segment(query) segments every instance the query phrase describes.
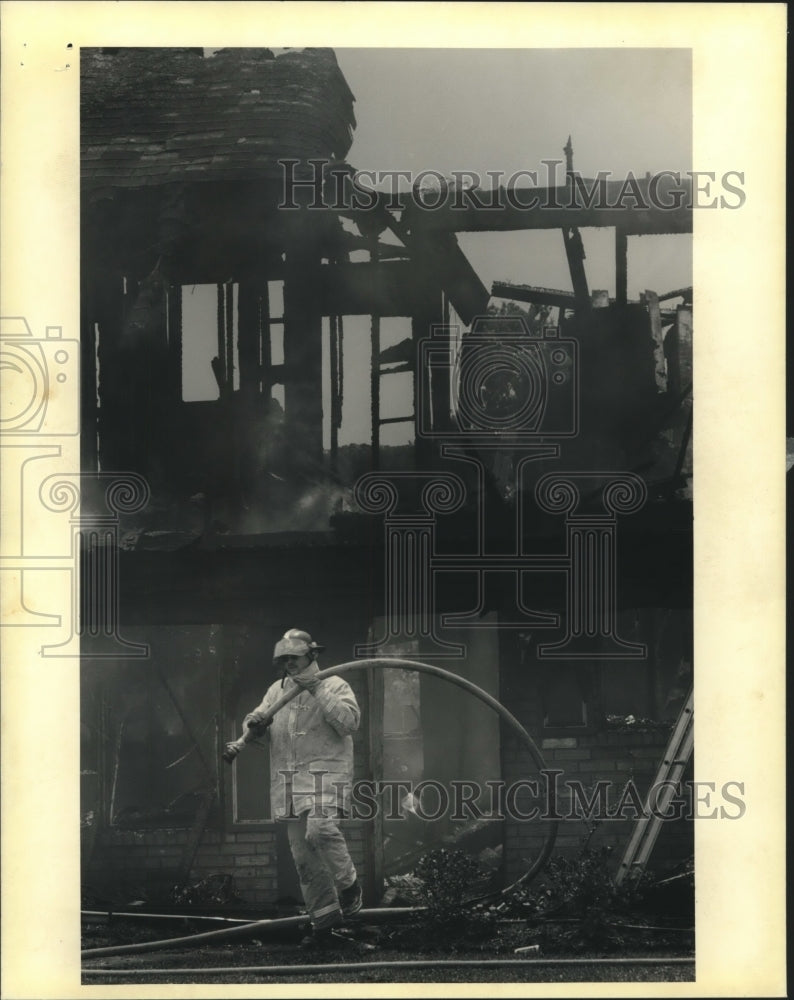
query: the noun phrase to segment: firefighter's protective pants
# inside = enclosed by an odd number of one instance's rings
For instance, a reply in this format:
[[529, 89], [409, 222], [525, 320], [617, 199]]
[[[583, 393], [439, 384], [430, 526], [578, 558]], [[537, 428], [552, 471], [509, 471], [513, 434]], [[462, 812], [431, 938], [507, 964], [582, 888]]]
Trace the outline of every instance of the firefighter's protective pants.
[[356, 870], [350, 857], [344, 837], [334, 819], [304, 811], [298, 818], [287, 820], [290, 847], [297, 871], [306, 908], [311, 918], [313, 926], [317, 930], [341, 923], [342, 915], [337, 893], [352, 885], [356, 878]]

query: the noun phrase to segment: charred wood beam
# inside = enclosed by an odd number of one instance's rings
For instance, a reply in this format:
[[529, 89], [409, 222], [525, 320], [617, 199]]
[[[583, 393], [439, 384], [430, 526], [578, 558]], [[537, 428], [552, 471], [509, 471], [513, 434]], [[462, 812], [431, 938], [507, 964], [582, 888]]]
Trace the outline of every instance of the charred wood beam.
[[261, 331], [261, 311], [262, 289], [257, 281], [240, 282], [238, 294], [238, 361], [240, 373], [240, 392], [247, 397], [254, 397], [259, 394], [261, 381], [260, 353]]
[[690, 407], [687, 418], [687, 422], [679, 449], [674, 474], [674, 481], [680, 481], [682, 474], [691, 438], [693, 425], [693, 409]]
[[415, 371], [415, 363], [402, 363], [394, 367], [390, 368], [381, 367], [380, 372], [381, 376], [391, 374], [413, 372]]
[[379, 422], [382, 425], [404, 423], [410, 423], [414, 421], [414, 416], [401, 416], [397, 417], [381, 418]]
[[234, 323], [233, 310], [234, 286], [230, 281], [225, 284], [225, 336], [226, 358], [225, 368], [226, 372], [226, 384], [227, 394], [231, 396], [234, 389]]
[[[274, 247], [263, 248], [256, 246], [250, 250], [250, 245], [241, 239], [236, 245], [230, 240], [223, 246], [227, 253], [222, 258], [217, 244], [212, 246], [212, 257], [202, 253], [202, 248], [188, 245], [181, 255], [169, 263], [168, 280], [183, 286], [202, 284], [217, 284], [219, 276], [237, 283], [250, 280], [251, 260], [262, 261], [262, 266], [257, 268], [256, 280], [267, 281], [284, 280], [285, 266], [283, 260], [262, 259], [262, 255]], [[241, 211], [236, 218], [239, 228], [243, 229], [251, 224]]]
[[637, 177], [631, 174], [622, 179], [609, 180], [606, 175], [588, 179], [573, 172], [567, 183], [556, 185], [521, 185], [517, 183], [485, 189], [475, 186], [464, 189], [451, 187], [432, 203], [422, 203], [420, 194], [410, 190], [381, 192], [353, 183], [348, 195], [337, 202], [332, 198], [317, 206], [314, 187], [294, 191], [295, 204], [305, 207], [311, 204], [315, 213], [325, 211], [353, 219], [366, 236], [378, 235], [389, 228], [409, 249], [410, 238], [422, 232], [504, 231], [533, 229], [600, 228], [624, 227], [630, 235], [691, 233], [693, 208], [704, 207], [710, 194], [695, 188], [690, 175], [673, 176], [664, 171], [655, 176]]
[[266, 410], [270, 410], [271, 396], [271, 388], [264, 375], [269, 369], [272, 363], [272, 335], [269, 288], [267, 280], [263, 278], [261, 282], [260, 311], [260, 354], [262, 370], [260, 374], [261, 384], [261, 391], [266, 403]]
[[[371, 426], [371, 465], [373, 470], [378, 470], [380, 466], [380, 374], [379, 367], [380, 343], [380, 317], [376, 312], [371, 315], [370, 332], [371, 359], [370, 370]], [[371, 251], [371, 261], [377, 264], [378, 256], [377, 249], [375, 245]]]
[[395, 261], [388, 263], [379, 262], [326, 264], [319, 267], [319, 279], [322, 311], [324, 315], [353, 315], [408, 316], [412, 314], [416, 295], [417, 268], [410, 262]]
[[410, 259], [410, 253], [403, 247], [399, 247], [387, 244], [379, 244], [378, 258], [381, 260], [406, 260]]
[[414, 234], [421, 232], [503, 231], [542, 229], [601, 228], [622, 227], [628, 235], [692, 233], [693, 194], [691, 178], [682, 178], [680, 185], [669, 182], [658, 183], [652, 178], [633, 179], [629, 186], [626, 181], [613, 181], [576, 178], [574, 184], [548, 187], [516, 187], [464, 192], [457, 198], [451, 196], [436, 208], [430, 209], [417, 206], [410, 193], [402, 195], [402, 223]]
[[616, 290], [616, 301], [619, 306], [626, 306], [628, 297], [627, 292], [627, 273], [628, 269], [627, 254], [628, 249], [627, 238], [627, 233], [624, 228], [618, 227], [615, 232]]
[[299, 363], [292, 362], [288, 364], [269, 365], [266, 369], [263, 365], [260, 370], [262, 379], [266, 387], [274, 385], [282, 385], [302, 383], [306, 386], [311, 385], [311, 378], [307, 373], [305, 368]]
[[341, 402], [339, 386], [340, 362], [341, 364], [339, 329], [340, 318], [332, 315], [329, 320], [329, 334], [330, 400], [330, 461], [332, 474], [336, 474], [338, 470], [338, 433], [341, 423]]
[[[411, 334], [416, 358], [420, 341], [430, 337], [436, 327], [443, 326], [443, 305], [441, 291], [429, 277], [420, 273], [417, 284], [418, 297], [412, 319]], [[420, 390], [424, 373], [417, 371], [413, 380], [413, 412], [415, 421], [419, 420], [420, 406], [432, 405], [432, 413], [422, 415], [424, 426], [429, 426], [428, 419], [433, 426], [445, 426], [450, 419], [448, 411], [449, 403], [449, 389], [443, 383], [448, 376], [448, 371], [439, 372], [437, 367], [430, 375], [430, 401]], [[415, 434], [415, 461], [418, 469], [432, 468], [437, 459], [433, 443], [424, 434]], [[443, 328], [444, 340], [449, 341], [449, 329]]]
[[[585, 254], [580, 232], [577, 227], [570, 228], [564, 227], [562, 233], [577, 309], [588, 310], [591, 306], [590, 297], [584, 265]], [[573, 148], [570, 134], [564, 150], [566, 157], [566, 167], [569, 183], [573, 184]]]
[[645, 290], [644, 297], [648, 311], [652, 336], [654, 345], [653, 351], [654, 355], [654, 373], [657, 391], [666, 392], [668, 388], [667, 366], [664, 348], [664, 337], [662, 329], [662, 320], [658, 296], [652, 290]]
[[580, 232], [577, 228], [563, 228], [563, 241], [573, 287], [576, 307], [582, 309], [589, 309], [591, 304], [589, 290], [584, 265], [585, 255]]
[[673, 395], [680, 395], [686, 385], [691, 387], [692, 377], [692, 315], [689, 309], [682, 306], [676, 311], [674, 324], [665, 337], [663, 347], [668, 377], [668, 391]]
[[574, 308], [576, 304], [576, 299], [573, 293], [555, 289], [496, 281], [492, 283], [491, 296], [496, 297], [535, 304], [557, 306], [565, 308]]
[[223, 396], [225, 389], [225, 382], [222, 363], [218, 356], [212, 358], [210, 363], [212, 371], [219, 389], [219, 394]]
[[[364, 236], [358, 236], [353, 233], [344, 230], [336, 236], [339, 250], [346, 252], [365, 251], [370, 252], [372, 248], [372, 239]], [[377, 246], [377, 255], [379, 259], [400, 258], [404, 259], [410, 256], [408, 251], [405, 247], [394, 244], [379, 242]]]
[[[532, 286], [500, 281], [492, 282], [491, 293], [492, 297], [540, 305], [558, 306], [562, 308], [575, 308], [576, 302], [574, 294], [562, 290], [546, 288], [539, 286]], [[674, 324], [677, 320], [677, 312], [672, 309], [660, 309], [661, 322], [665, 325]], [[666, 298], [674, 298], [676, 293], [671, 293]], [[610, 299], [609, 304], [615, 303], [615, 299]], [[664, 301], [660, 295], [659, 302]]]
[[168, 368], [169, 393], [172, 401], [176, 403], [181, 402], [182, 396], [183, 339], [182, 318], [182, 286], [171, 284], [168, 289], [167, 299], [168, 305], [168, 358], [167, 362]]
[[470, 324], [475, 317], [485, 313], [489, 298], [487, 289], [459, 246], [453, 232], [430, 232], [424, 229], [413, 231], [403, 218], [397, 218], [382, 195], [378, 195], [373, 207], [365, 212], [344, 213], [350, 215], [365, 235], [369, 232], [378, 234], [387, 228], [400, 239], [408, 251], [411, 260], [420, 267], [427, 279], [443, 291], [465, 324]]
[[464, 324], [470, 325], [477, 316], [485, 314], [490, 297], [487, 289], [459, 246], [455, 235], [435, 233], [414, 236], [410, 242], [412, 258], [422, 269], [443, 291]]
[[220, 395], [224, 396], [227, 377], [226, 368], [225, 335], [225, 291], [223, 283], [217, 283], [216, 289], [217, 301], [217, 314], [216, 318], [217, 334], [217, 356], [211, 360], [212, 368], [219, 387]]
[[284, 365], [300, 373], [300, 380], [285, 382], [285, 427], [292, 462], [323, 465], [322, 356], [322, 318], [324, 314], [320, 276], [320, 252], [309, 218], [299, 220], [286, 253], [286, 270], [284, 288]]
[[[450, 300], [464, 323], [470, 323], [475, 316], [485, 312], [490, 295], [468, 263], [464, 265], [459, 258], [433, 264], [434, 273], [430, 274], [427, 267], [428, 259], [432, 256], [428, 246], [428, 254], [419, 255], [412, 261], [371, 262], [356, 264], [343, 263], [322, 265], [318, 268], [320, 285], [320, 302], [323, 315], [350, 315], [409, 316], [414, 314], [421, 295], [418, 290], [418, 281], [428, 279], [437, 287], [440, 299], [442, 280], [447, 287]], [[439, 313], [437, 321], [442, 321]]]

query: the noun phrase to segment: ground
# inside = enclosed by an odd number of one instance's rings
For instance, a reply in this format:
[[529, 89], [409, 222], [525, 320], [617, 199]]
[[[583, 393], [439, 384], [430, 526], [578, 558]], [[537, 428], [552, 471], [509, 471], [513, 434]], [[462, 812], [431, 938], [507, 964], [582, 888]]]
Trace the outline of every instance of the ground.
[[[657, 935], [656, 947], [648, 948], [646, 933], [610, 952], [562, 952], [547, 946], [526, 962], [513, 949], [530, 944], [537, 935], [521, 920], [501, 923], [488, 941], [426, 942], [423, 949], [410, 940], [411, 929], [358, 927], [355, 939], [319, 953], [301, 947], [294, 932], [267, 939], [263, 936], [249, 940], [218, 941], [204, 946], [84, 959], [84, 984], [199, 983], [207, 984], [389, 982], [459, 983], [470, 982], [694, 982], [695, 968], [690, 936]], [[87, 925], [84, 930], [84, 948], [176, 936], [203, 930], [207, 927], [159, 926], [115, 920], [111, 925]], [[434, 963], [427, 967], [349, 968], [352, 964], [417, 961]], [[448, 965], [452, 962], [511, 961], [516, 965]], [[285, 966], [297, 966], [294, 976], [283, 970]], [[342, 963], [347, 967], [321, 970]], [[276, 975], [267, 971], [277, 966]], [[169, 970], [154, 974], [150, 970]]]

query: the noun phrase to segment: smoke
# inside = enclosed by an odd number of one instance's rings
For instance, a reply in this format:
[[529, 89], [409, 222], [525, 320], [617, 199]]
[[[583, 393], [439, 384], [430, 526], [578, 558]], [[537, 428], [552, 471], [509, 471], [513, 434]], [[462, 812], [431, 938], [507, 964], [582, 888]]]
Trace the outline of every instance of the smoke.
[[322, 532], [330, 530], [330, 522], [332, 515], [341, 511], [356, 509], [352, 489], [329, 482], [306, 485], [291, 483], [274, 475], [265, 473], [270, 480], [268, 486], [269, 502], [255, 510], [244, 512], [241, 528], [243, 533], [248, 534], [280, 532]]

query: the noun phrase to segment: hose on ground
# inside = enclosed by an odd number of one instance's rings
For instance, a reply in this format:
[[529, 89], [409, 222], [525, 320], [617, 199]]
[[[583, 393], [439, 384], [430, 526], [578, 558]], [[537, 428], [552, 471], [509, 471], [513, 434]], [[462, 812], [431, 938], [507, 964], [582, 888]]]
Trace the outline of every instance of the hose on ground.
[[252, 923], [251, 918], [239, 918], [214, 915], [182, 913], [155, 913], [143, 911], [118, 911], [110, 909], [105, 910], [81, 910], [81, 918], [104, 918], [108, 921], [115, 919], [141, 919], [149, 921], [165, 920], [173, 922], [180, 921], [203, 922], [212, 922], [217, 924], [240, 925]]
[[[84, 958], [107, 957], [112, 955], [135, 954], [175, 948], [200, 946], [218, 941], [251, 936], [263, 932], [295, 929], [309, 925], [309, 916], [302, 915], [247, 922], [241, 925], [200, 933], [125, 945], [108, 946], [83, 950], [80, 956]], [[424, 909], [411, 907], [396, 908], [376, 908], [369, 910], [361, 910], [355, 919], [366, 917], [368, 921], [378, 923], [399, 919], [409, 915], [413, 916]]]

